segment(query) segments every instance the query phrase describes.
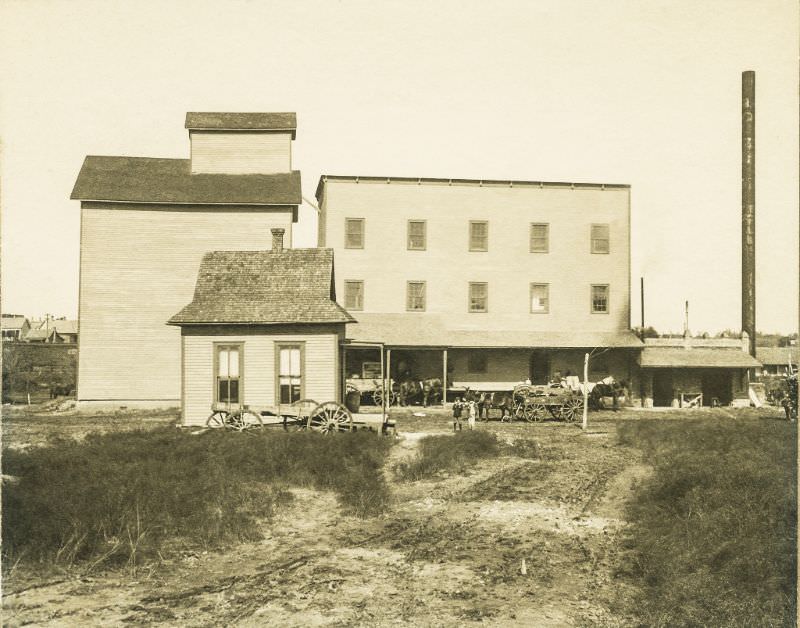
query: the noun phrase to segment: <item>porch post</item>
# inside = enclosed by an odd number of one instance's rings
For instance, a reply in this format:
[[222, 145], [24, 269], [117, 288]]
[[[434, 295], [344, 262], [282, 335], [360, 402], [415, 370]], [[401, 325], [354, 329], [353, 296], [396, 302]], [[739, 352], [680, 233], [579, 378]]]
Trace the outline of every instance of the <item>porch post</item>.
[[443, 405], [447, 403], [447, 392], [448, 360], [448, 351], [446, 347], [443, 351], [443, 394], [442, 401]]
[[[386, 366], [386, 378], [384, 381], [384, 392], [383, 399], [384, 411], [388, 414], [389, 403], [388, 402], [388, 397], [390, 397], [392, 388], [391, 371], [391, 349], [387, 349]], [[388, 390], [385, 388], [388, 382]]]

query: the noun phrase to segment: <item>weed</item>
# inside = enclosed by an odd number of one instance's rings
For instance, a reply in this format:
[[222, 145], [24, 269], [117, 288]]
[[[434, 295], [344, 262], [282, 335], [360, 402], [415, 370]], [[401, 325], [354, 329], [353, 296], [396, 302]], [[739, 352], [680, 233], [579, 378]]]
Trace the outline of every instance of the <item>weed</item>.
[[494, 434], [482, 431], [465, 431], [450, 435], [424, 437], [420, 441], [418, 454], [409, 462], [402, 462], [395, 466], [395, 473], [400, 479], [413, 481], [432, 477], [443, 471], [462, 472], [477, 463], [480, 459], [497, 456], [500, 452], [500, 444]]
[[618, 431], [621, 443], [640, 447], [655, 470], [652, 478], [639, 486], [627, 517], [633, 524], [627, 543], [631, 551], [627, 572], [642, 584], [643, 593], [634, 603], [643, 624], [657, 626], [767, 626], [790, 625], [795, 615], [797, 466], [796, 425], [764, 420], [706, 420], [666, 421], [650, 420], [620, 424]]
[[67, 564], [80, 563], [88, 569], [101, 565], [126, 564], [133, 570], [141, 562], [159, 555], [170, 539], [170, 547], [213, 546], [230, 541], [258, 538], [257, 520], [269, 518], [275, 505], [285, 498], [287, 486], [306, 486], [335, 492], [346, 511], [359, 516], [370, 516], [382, 512], [389, 502], [389, 492], [380, 470], [391, 443], [364, 432], [329, 436], [312, 433], [273, 433], [244, 434], [211, 432], [198, 436], [166, 428], [154, 430], [88, 436], [83, 442], [64, 440], [24, 451], [6, 449], [3, 454], [4, 472], [19, 477], [19, 483], [5, 486], [2, 495], [4, 564], [12, 564], [22, 556], [22, 561]]

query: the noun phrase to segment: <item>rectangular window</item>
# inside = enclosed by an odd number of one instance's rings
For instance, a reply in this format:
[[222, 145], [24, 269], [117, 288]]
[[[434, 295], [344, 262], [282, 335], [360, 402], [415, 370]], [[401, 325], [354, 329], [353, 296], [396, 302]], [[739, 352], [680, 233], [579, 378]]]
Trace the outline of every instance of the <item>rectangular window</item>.
[[610, 251], [610, 247], [609, 224], [593, 224], [591, 227], [591, 253], [596, 254], [608, 254]]
[[591, 313], [609, 313], [609, 285], [591, 285]]
[[344, 284], [345, 292], [345, 302], [344, 307], [348, 310], [359, 311], [363, 310], [364, 286], [364, 282], [360, 280], [345, 280]]
[[277, 376], [278, 398], [280, 404], [290, 404], [302, 399], [303, 383], [303, 345], [299, 344], [291, 345], [276, 345], [277, 353]]
[[488, 311], [488, 284], [484, 282], [471, 282], [469, 285], [469, 312], [479, 312], [483, 313]]
[[469, 251], [488, 251], [488, 221], [470, 221], [469, 226]]
[[426, 250], [426, 222], [422, 220], [408, 220], [408, 233], [407, 246], [408, 250]]
[[468, 373], [487, 373], [488, 369], [488, 356], [486, 352], [482, 351], [473, 351], [467, 354], [467, 369]]
[[549, 284], [531, 283], [530, 286], [530, 309], [531, 313], [549, 313]]
[[530, 228], [530, 252], [535, 253], [548, 253], [549, 249], [549, 224], [543, 223], [531, 223]]
[[239, 404], [242, 402], [241, 387], [243, 360], [243, 344], [226, 344], [224, 345], [215, 345], [215, 374], [215, 401], [219, 403]]
[[426, 293], [426, 283], [423, 281], [407, 281], [407, 311], [425, 311], [426, 305], [425, 301]]
[[345, 218], [345, 248], [356, 249], [364, 249], [364, 218]]

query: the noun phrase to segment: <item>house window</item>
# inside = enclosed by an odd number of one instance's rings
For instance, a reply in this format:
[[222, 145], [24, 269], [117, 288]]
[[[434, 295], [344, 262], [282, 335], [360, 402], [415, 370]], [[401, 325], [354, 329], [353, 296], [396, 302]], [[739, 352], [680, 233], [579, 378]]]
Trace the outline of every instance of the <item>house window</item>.
[[407, 246], [408, 250], [426, 250], [426, 222], [422, 220], [410, 220], [408, 223], [408, 235]]
[[345, 218], [345, 248], [358, 249], [364, 249], [364, 218]]
[[301, 399], [303, 390], [303, 344], [293, 344], [291, 345], [277, 345], [277, 376], [278, 398], [280, 404], [291, 404]]
[[531, 223], [530, 228], [530, 253], [547, 253], [549, 250], [549, 224], [543, 223]]
[[407, 311], [425, 311], [426, 305], [425, 301], [426, 293], [426, 283], [423, 281], [409, 281], [407, 284]]
[[478, 312], [482, 313], [488, 311], [488, 284], [484, 282], [471, 282], [469, 285], [469, 312]]
[[359, 311], [363, 310], [364, 282], [360, 280], [345, 280], [344, 284], [345, 290], [345, 309], [350, 310]]
[[473, 351], [467, 354], [467, 369], [468, 373], [487, 373], [488, 369], [488, 356], [486, 352], [482, 351]]
[[530, 286], [530, 309], [531, 313], [549, 313], [549, 284], [531, 283]]
[[216, 351], [215, 355], [216, 363], [215, 371], [216, 375], [215, 396], [218, 403], [241, 404], [242, 400], [242, 388], [241, 384], [243, 365], [243, 344], [221, 344], [216, 346]]
[[470, 221], [469, 226], [469, 251], [488, 251], [488, 221]]
[[608, 254], [610, 251], [610, 247], [609, 224], [593, 224], [591, 227], [591, 253], [596, 254]]
[[591, 285], [591, 313], [609, 313], [609, 285]]

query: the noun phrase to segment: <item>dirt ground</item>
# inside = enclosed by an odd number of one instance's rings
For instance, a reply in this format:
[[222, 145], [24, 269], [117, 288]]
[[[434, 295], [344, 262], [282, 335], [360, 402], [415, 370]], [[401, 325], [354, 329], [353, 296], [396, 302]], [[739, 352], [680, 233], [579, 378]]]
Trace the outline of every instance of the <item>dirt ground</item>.
[[[264, 539], [215, 552], [185, 555], [130, 572], [78, 576], [65, 574], [44, 580], [13, 570], [3, 585], [4, 625], [79, 625], [284, 626], [463, 626], [481, 622], [496, 626], [623, 626], [635, 624], [635, 618], [624, 615], [618, 603], [627, 587], [613, 575], [618, 561], [626, 498], [649, 471], [639, 452], [615, 443], [616, 422], [643, 417], [651, 413], [627, 411], [618, 413], [592, 413], [589, 432], [561, 423], [479, 423], [478, 429], [495, 432], [502, 440], [533, 439], [538, 443], [539, 459], [507, 455], [484, 461], [466, 473], [407, 483], [393, 482], [393, 506], [386, 515], [366, 521], [343, 515], [332, 495], [305, 489], [292, 491], [294, 497], [263, 530]], [[449, 433], [448, 417], [436, 409], [417, 417], [408, 412], [397, 415], [400, 433], [385, 472], [392, 479], [391, 465], [414, 454], [420, 438], [429, 433]], [[23, 437], [36, 440], [39, 428], [55, 429], [56, 419], [16, 418], [4, 432], [5, 444]], [[67, 434], [82, 435], [91, 419], [72, 416], [59, 419]], [[175, 417], [152, 417], [142, 424], [164, 424]], [[102, 427], [111, 427], [107, 418], [100, 421]]]

